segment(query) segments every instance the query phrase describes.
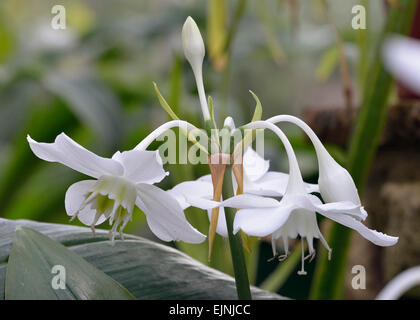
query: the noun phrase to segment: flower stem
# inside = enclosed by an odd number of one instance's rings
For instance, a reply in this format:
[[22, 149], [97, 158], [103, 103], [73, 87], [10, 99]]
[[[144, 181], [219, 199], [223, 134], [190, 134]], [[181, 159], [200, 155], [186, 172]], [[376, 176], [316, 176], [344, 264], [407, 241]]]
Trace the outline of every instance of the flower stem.
[[[231, 208], [225, 207], [225, 216], [228, 233], [235, 279], [238, 297], [241, 300], [248, 300], [252, 299], [251, 295], [249, 282], [243, 247], [240, 232], [233, 234], [233, 223], [235, 215], [235, 210]], [[222, 190], [223, 199], [227, 199], [233, 196], [232, 175], [232, 165], [227, 165], [225, 172], [223, 183], [223, 192]]]

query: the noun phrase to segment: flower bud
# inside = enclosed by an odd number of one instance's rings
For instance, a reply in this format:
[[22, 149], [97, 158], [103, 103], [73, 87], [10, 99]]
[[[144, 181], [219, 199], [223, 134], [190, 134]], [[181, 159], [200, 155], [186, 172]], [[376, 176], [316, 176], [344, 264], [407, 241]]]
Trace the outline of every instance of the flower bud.
[[184, 53], [192, 68], [195, 78], [199, 95], [201, 109], [205, 121], [210, 120], [210, 115], [205, 94], [205, 93], [202, 75], [202, 66], [205, 53], [205, 49], [203, 40], [200, 33], [199, 29], [194, 20], [190, 17], [188, 17], [185, 22], [182, 31], [182, 41], [183, 45]]
[[185, 22], [183, 26], [182, 33], [182, 42], [185, 56], [191, 65], [195, 73], [197, 68], [201, 68], [203, 60], [205, 54], [205, 50], [204, 43], [202, 38], [198, 27], [194, 20], [190, 17], [188, 17]]
[[225, 118], [224, 123], [224, 127], [227, 127], [231, 129], [232, 130], [236, 129], [234, 121], [232, 117], [229, 116]]

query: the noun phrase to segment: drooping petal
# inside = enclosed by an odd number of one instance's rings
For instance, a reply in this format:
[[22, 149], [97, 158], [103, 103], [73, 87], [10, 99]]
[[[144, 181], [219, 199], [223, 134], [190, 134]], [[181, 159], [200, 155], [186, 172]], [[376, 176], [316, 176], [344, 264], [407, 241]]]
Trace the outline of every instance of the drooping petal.
[[188, 222], [181, 207], [175, 198], [174, 198], [168, 193], [155, 186], [148, 184], [137, 184], [138, 194], [136, 205], [145, 213], [149, 227], [154, 234], [163, 241], [176, 241], [181, 240], [190, 243], [200, 243], [204, 241], [206, 237], [193, 227]]
[[[92, 209], [90, 205], [88, 205], [78, 212], [82, 205], [87, 196], [92, 192], [93, 188], [96, 183], [96, 180], [85, 180], [74, 183], [70, 186], [67, 191], [65, 197], [65, 207], [66, 211], [69, 216], [74, 216], [77, 212], [77, 216], [80, 221], [86, 225], [91, 226], [94, 221], [96, 213], [96, 209]], [[106, 217], [102, 214], [94, 225], [98, 225], [105, 221]]]
[[325, 211], [327, 212], [320, 212], [321, 214], [330, 219], [352, 229], [356, 231], [365, 238], [375, 244], [381, 246], [391, 246], [397, 243], [398, 237], [389, 236], [383, 233], [368, 228], [363, 224], [359, 221], [350, 216], [344, 214], [336, 213], [332, 213]]
[[266, 160], [250, 147], [248, 147], [243, 156], [243, 161], [244, 173], [250, 181], [254, 181], [259, 179], [265, 174], [266, 174], [269, 168], [269, 160]]
[[242, 194], [235, 196], [223, 201], [220, 206], [235, 208], [239, 209], [260, 208], [271, 208], [280, 206], [280, 202], [272, 198], [248, 194]]
[[159, 182], [169, 174], [163, 169], [162, 161], [158, 151], [130, 150], [131, 151], [117, 152], [111, 158], [121, 163], [124, 168], [124, 177], [135, 183], [146, 183], [151, 184]]
[[114, 175], [118, 176], [122, 175], [124, 170], [120, 163], [114, 160], [101, 157], [89, 151], [78, 144], [62, 132], [56, 138], [54, 143], [41, 143], [34, 141], [28, 134], [27, 138], [31, 149], [37, 157], [50, 162], [58, 162], [84, 174], [97, 178], [103, 175]]

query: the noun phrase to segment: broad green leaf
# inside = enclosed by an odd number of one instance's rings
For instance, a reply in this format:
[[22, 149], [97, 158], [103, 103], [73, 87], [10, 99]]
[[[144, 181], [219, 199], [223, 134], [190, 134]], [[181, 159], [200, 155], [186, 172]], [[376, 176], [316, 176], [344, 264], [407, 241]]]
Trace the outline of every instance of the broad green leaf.
[[[53, 240], [39, 232], [27, 227], [19, 226], [15, 230], [15, 234], [8, 261], [5, 286], [5, 298], [9, 300], [56, 300], [81, 299], [85, 300], [112, 299], [135, 299], [124, 287], [75, 253], [58, 242]], [[63, 272], [64, 288], [54, 288], [54, 277], [58, 276], [58, 272]], [[61, 271], [54, 271], [54, 266], [60, 266]]]
[[[36, 222], [24, 220], [13, 221], [0, 218], [0, 299], [4, 299], [4, 282], [8, 258], [13, 239], [14, 230], [19, 226], [32, 228], [61, 243], [115, 280], [127, 289], [138, 299], [237, 299], [235, 283], [233, 278], [223, 273], [205, 266], [181, 252], [168, 246], [159, 244], [143, 238], [127, 235], [125, 241], [117, 240], [113, 246], [108, 239], [108, 232], [101, 230], [97, 230], [96, 237], [93, 237], [89, 228]], [[252, 295], [254, 299], [286, 299], [278, 295], [252, 287]]]

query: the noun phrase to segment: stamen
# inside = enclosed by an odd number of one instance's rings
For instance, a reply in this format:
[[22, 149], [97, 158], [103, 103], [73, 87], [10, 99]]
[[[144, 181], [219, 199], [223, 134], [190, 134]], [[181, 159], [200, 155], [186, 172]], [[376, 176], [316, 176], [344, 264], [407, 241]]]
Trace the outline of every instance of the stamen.
[[319, 230], [318, 228], [319, 237], [321, 241], [324, 246], [328, 251], [328, 258], [329, 262], [331, 260], [332, 250], [329, 246], [322, 234]]
[[302, 265], [301, 270], [296, 273], [299, 275], [307, 275], [307, 273], [304, 269], [304, 263], [305, 259], [304, 254], [304, 244], [303, 239], [301, 236], [301, 241], [302, 257], [301, 255], [302, 259], [301, 261]]
[[290, 254], [289, 250], [288, 239], [287, 235], [283, 235], [282, 237], [284, 249], [286, 257], [287, 258]]
[[312, 262], [316, 255], [316, 253], [314, 249], [313, 251], [309, 253], [305, 258], [304, 256], [304, 260], [310, 259], [309, 262], [309, 263]]
[[94, 224], [91, 225], [91, 230], [94, 238], [95, 236], [96, 238], [95, 225]]
[[278, 261], [281, 262], [285, 260], [289, 257], [290, 253], [289, 251], [286, 251], [284, 255], [280, 255], [278, 258]]
[[273, 254], [273, 258], [277, 256], [278, 255], [277, 252], [276, 244], [276, 240], [273, 234], [271, 237], [272, 250]]

